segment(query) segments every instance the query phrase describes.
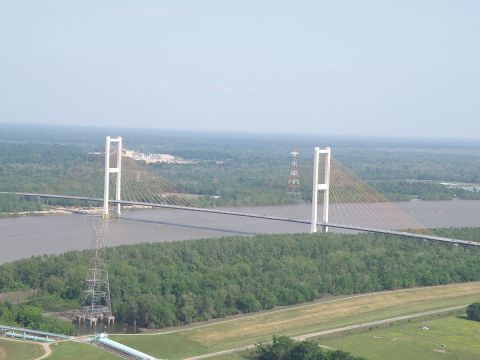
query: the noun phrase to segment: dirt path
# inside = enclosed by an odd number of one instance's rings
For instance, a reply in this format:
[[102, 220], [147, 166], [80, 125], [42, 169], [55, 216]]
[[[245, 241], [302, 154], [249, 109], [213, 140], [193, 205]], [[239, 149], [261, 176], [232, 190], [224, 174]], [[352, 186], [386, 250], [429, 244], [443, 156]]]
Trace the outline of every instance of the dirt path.
[[41, 360], [46, 358], [50, 356], [52, 352], [49, 343], [42, 343], [41, 345], [43, 348], [45, 352], [43, 355], [33, 360]]
[[[50, 343], [41, 343], [32, 341], [12, 339], [7, 337], [2, 337], [2, 340], [10, 341], [20, 343], [27, 343], [36, 345], [40, 346], [44, 349], [45, 353], [41, 356], [34, 359], [32, 360], [37, 360], [44, 359], [50, 355], [51, 354]], [[6, 355], [4, 350], [1, 346], [0, 349], [0, 360], [2, 360], [6, 359]]]
[[[464, 309], [469, 305], [461, 305], [452, 307], [424, 312], [401, 316], [387, 319], [381, 320], [358, 324], [311, 333], [293, 337], [291, 339], [298, 341], [302, 341], [309, 338], [352, 330], [381, 325], [393, 322], [406, 320], [421, 317], [434, 315]], [[201, 355], [184, 359], [185, 360], [200, 360], [246, 350], [256, 348], [255, 344], [226, 350], [208, 354]]]

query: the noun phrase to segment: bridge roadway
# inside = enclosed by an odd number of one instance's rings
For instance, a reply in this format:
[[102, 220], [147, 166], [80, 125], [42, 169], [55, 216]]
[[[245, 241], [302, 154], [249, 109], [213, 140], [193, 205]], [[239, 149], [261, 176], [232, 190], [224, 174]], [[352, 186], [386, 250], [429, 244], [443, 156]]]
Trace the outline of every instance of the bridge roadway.
[[[134, 205], [147, 206], [155, 208], [163, 208], [197, 212], [227, 215], [284, 222], [310, 225], [310, 221], [306, 220], [288, 218], [284, 217], [270, 216], [254, 214], [214, 209], [210, 208], [199, 208], [173, 205], [120, 200], [110, 200], [111, 204]], [[365, 227], [328, 223], [317, 222], [317, 226], [327, 226], [333, 228], [365, 232], [399, 236], [421, 240], [435, 241], [457, 245], [472, 246], [480, 246], [480, 242], [449, 238], [430, 235], [426, 235], [400, 231], [379, 229]], [[103, 199], [98, 198], [64, 195], [44, 194], [15, 192], [0, 192], [0, 194], [12, 194], [22, 196], [42, 198], [65, 199], [98, 202], [103, 203]]]

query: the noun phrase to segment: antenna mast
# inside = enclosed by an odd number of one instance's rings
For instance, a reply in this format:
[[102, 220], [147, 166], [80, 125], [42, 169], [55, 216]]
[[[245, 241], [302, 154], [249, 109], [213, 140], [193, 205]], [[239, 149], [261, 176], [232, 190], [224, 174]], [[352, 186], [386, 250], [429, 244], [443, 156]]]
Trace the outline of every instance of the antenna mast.
[[92, 223], [92, 256], [90, 262], [90, 267], [88, 273], [84, 282], [80, 306], [80, 312], [79, 321], [88, 320], [91, 326], [96, 325], [98, 318], [102, 322], [105, 318], [108, 323], [113, 322], [115, 318], [112, 314], [111, 307], [111, 300], [108, 274], [106, 262], [103, 256], [103, 244], [102, 237], [98, 235], [95, 225]]
[[300, 189], [299, 176], [298, 178], [297, 156], [300, 154], [294, 148], [292, 152], [290, 154], [292, 158], [291, 161], [291, 166], [289, 178], [288, 183], [288, 189], [287, 194], [295, 196], [299, 198], [301, 197]]

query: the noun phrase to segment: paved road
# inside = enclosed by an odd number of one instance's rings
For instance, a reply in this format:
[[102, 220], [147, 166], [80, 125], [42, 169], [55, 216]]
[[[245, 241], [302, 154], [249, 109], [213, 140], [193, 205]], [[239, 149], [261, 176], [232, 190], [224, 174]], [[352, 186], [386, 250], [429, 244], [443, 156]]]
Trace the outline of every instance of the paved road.
[[[400, 321], [439, 314], [446, 313], [458, 310], [464, 309], [469, 305], [462, 305], [440, 309], [418, 313], [396, 317], [387, 319], [352, 325], [333, 329], [325, 330], [293, 337], [291, 338], [297, 341], [302, 341], [310, 338], [353, 330], [386, 324], [398, 321]], [[199, 360], [209, 358], [241, 351], [256, 348], [255, 344], [250, 345], [203, 355], [188, 358], [183, 360]]]

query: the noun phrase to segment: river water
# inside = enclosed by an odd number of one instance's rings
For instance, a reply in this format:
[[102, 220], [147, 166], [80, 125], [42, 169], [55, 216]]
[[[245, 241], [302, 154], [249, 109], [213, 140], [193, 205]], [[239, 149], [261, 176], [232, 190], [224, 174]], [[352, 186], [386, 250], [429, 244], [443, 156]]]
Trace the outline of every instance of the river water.
[[[112, 219], [105, 228], [105, 246], [111, 246], [149, 242], [163, 242], [235, 235], [253, 235], [263, 233], [292, 233], [309, 231], [309, 225], [284, 223], [282, 222], [222, 215], [164, 209], [125, 210], [121, 219]], [[88, 249], [91, 245], [91, 218], [83, 215], [48, 215], [46, 216], [29, 216], [0, 219], [0, 264], [35, 255], [60, 253], [70, 250]], [[451, 200], [453, 201], [416, 201], [396, 203], [396, 206], [425, 227], [455, 227], [480, 226], [480, 201]], [[310, 219], [310, 205], [288, 205], [286, 206], [263, 206], [228, 208], [234, 211], [300, 219]], [[367, 226], [371, 224], [371, 214], [355, 204], [350, 207], [357, 218], [353, 222]], [[394, 228], [393, 224], [385, 227]]]

